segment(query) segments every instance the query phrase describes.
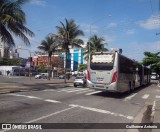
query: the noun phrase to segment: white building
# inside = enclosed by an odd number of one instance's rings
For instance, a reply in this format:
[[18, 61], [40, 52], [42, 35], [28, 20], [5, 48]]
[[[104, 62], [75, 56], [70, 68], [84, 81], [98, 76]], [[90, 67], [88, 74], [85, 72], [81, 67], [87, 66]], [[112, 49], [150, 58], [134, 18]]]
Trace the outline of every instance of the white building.
[[15, 58], [19, 58], [19, 54], [16, 49], [15, 52], [13, 48], [8, 48], [10, 47], [6, 46], [2, 43], [0, 43], [0, 58], [5, 58], [3, 57], [12, 59]]
[[7, 77], [7, 71], [9, 71], [9, 74], [12, 75], [13, 75], [15, 70], [18, 69], [22, 68], [20, 67], [22, 66], [0, 66], [0, 71], [2, 75], [6, 75]]

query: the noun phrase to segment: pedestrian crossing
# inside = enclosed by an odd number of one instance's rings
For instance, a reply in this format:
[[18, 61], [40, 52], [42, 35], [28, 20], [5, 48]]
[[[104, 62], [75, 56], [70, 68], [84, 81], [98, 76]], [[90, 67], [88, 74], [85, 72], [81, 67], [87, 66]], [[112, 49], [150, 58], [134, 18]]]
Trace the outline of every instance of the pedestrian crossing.
[[95, 91], [94, 89], [86, 88], [62, 88], [58, 90], [52, 90], [48, 89], [50, 90], [47, 89], [42, 91], [50, 92], [55, 91], [60, 92], [71, 93], [80, 94], [91, 95], [103, 92], [101, 91]]
[[[95, 91], [94, 89], [86, 88], [80, 88], [82, 87], [77, 88], [69, 87], [64, 87], [66, 88], [55, 89], [57, 90], [53, 89], [47, 89], [42, 91], [51, 92], [57, 92], [61, 93], [61, 92], [63, 93], [70, 94], [72, 93], [77, 95], [82, 94], [87, 96], [92, 95], [99, 94], [97, 93], [101, 93], [104, 91]], [[146, 93], [146, 94], [139, 95], [138, 93], [131, 93], [133, 94], [126, 96], [127, 97], [123, 98], [123, 101], [127, 102], [128, 101], [132, 100], [134, 98], [139, 99], [137, 98], [144, 100], [144, 101], [150, 98], [151, 96], [151, 95]], [[155, 98], [159, 99], [160, 97], [160, 95], [156, 95]]]

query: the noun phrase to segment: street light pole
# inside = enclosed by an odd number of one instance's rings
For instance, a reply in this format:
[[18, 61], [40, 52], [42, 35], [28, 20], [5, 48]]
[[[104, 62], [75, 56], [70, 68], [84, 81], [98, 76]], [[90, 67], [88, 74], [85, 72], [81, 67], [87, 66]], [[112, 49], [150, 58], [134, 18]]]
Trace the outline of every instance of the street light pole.
[[[90, 47], [91, 46], [91, 40], [90, 39], [91, 39], [91, 31], [92, 30], [91, 27], [92, 27], [92, 25], [100, 21], [100, 20], [102, 20], [102, 18], [101, 19], [99, 19], [90, 24], [90, 29], [89, 30], [90, 30], [90, 35], [89, 35], [89, 56], [90, 56], [91, 48]], [[112, 15], [107, 15], [108, 17], [112, 17]], [[105, 16], [105, 17], [107, 17]], [[104, 18], [104, 17], [103, 17]]]
[[27, 50], [29, 53], [30, 58], [29, 61], [29, 77], [31, 81], [31, 51], [28, 49], [24, 49], [20, 47], [21, 48], [17, 47], [17, 51], [19, 49], [23, 50]]
[[31, 81], [31, 52], [29, 50], [30, 57], [29, 64], [30, 62], [29, 71], [29, 76]]

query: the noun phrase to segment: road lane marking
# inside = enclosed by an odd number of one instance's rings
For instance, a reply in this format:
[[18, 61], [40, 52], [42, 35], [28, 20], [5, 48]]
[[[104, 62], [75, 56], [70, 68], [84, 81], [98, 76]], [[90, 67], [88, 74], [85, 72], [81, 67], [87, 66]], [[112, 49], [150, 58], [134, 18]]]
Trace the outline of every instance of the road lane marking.
[[146, 94], [141, 98], [146, 99], [149, 97], [149, 94]]
[[27, 98], [36, 99], [43, 99], [38, 97], [33, 96], [26, 96]]
[[155, 102], [154, 100], [152, 108], [151, 118], [153, 118], [155, 113], [156, 104], [156, 100]]
[[45, 89], [47, 90], [42, 90], [44, 91], [51, 92], [56, 90], [50, 89]]
[[43, 101], [45, 101], [55, 103], [62, 103], [59, 101], [49, 99], [47, 99]]
[[85, 94], [86, 95], [90, 95], [102, 92], [103, 91], [96, 91], [94, 92], [93, 92]]
[[32, 99], [38, 99], [42, 100], [42, 98], [34, 96], [30, 96], [18, 94], [7, 94], [9, 95], [21, 97], [24, 97]]
[[38, 118], [36, 119], [30, 120], [32, 121], [24, 122], [27, 123], [32, 123], [46, 118], [59, 114], [66, 111], [70, 110], [77, 107], [73, 106], [72, 107], [64, 109], [63, 110], [52, 113]]
[[132, 116], [128, 116], [121, 114], [116, 113], [105, 110], [94, 108], [82, 106], [73, 104], [71, 104], [68, 106], [75, 107], [80, 107], [80, 108], [92, 111], [100, 113], [107, 114], [120, 117], [126, 118], [130, 120], [133, 120], [135, 118]]
[[160, 90], [155, 90], [158, 92], [160, 92]]
[[77, 92], [76, 94], [82, 94], [80, 93], [90, 92], [94, 90], [90, 89], [89, 90]]
[[[57, 92], [69, 91], [69, 90], [73, 90], [73, 88], [66, 88], [68, 89], [64, 88], [60, 90]], [[75, 87], [75, 89], [76, 89], [76, 88]]]
[[32, 99], [37, 99], [42, 100], [47, 102], [56, 103], [62, 103], [60, 101], [48, 99], [44, 99], [39, 97], [33, 96], [29, 96], [17, 94], [8, 94], [10, 95], [17, 96], [24, 97]]
[[138, 93], [134, 93], [134, 94], [129, 96], [124, 99], [124, 101], [130, 100]]
[[7, 94], [10, 95], [15, 96], [26, 97], [26, 95], [16, 94]]
[[160, 97], [159, 95], [157, 95], [154, 97], [159, 99]]
[[80, 89], [69, 91], [65, 91], [69, 93], [81, 91], [88, 90], [90, 88], [83, 88], [85, 89]]
[[81, 89], [82, 88], [66, 88], [68, 89], [65, 88], [60, 91], [69, 91]]

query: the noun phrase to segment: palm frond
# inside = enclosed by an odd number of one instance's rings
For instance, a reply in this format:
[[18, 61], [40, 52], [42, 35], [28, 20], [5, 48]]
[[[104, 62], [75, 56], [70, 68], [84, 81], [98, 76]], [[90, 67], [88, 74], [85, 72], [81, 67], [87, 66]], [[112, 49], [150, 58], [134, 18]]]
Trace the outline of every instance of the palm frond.
[[28, 35], [32, 37], [34, 36], [34, 33], [26, 27], [24, 25], [26, 22], [25, 14], [21, 7], [22, 5], [28, 1], [29, 0], [17, 0], [13, 1], [9, 0], [1, 0], [0, 3], [0, 25], [1, 31], [3, 28], [3, 31], [0, 32], [1, 40], [3, 42], [8, 45], [12, 46], [16, 46], [15, 45], [12, 34], [18, 37], [27, 45], [31, 44], [30, 43], [29, 40], [26, 35]]

